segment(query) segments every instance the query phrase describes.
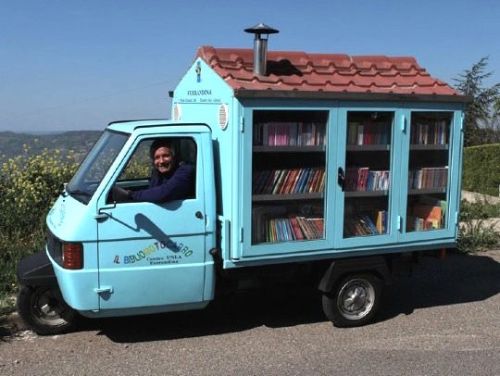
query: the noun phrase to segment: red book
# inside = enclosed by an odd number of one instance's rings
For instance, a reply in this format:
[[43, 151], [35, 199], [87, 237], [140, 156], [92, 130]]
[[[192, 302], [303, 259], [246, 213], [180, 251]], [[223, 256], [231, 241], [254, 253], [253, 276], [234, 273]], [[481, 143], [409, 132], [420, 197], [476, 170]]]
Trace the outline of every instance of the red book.
[[303, 240], [304, 238], [303, 234], [301, 230], [298, 222], [297, 217], [291, 217], [290, 220], [291, 225], [295, 240]]
[[293, 170], [285, 170], [287, 171], [279, 190], [278, 194], [285, 194], [286, 192], [287, 187], [291, 178], [291, 177]]
[[288, 181], [287, 179], [286, 185], [283, 192], [285, 194], [291, 194], [294, 187], [299, 173], [299, 169], [292, 169]]

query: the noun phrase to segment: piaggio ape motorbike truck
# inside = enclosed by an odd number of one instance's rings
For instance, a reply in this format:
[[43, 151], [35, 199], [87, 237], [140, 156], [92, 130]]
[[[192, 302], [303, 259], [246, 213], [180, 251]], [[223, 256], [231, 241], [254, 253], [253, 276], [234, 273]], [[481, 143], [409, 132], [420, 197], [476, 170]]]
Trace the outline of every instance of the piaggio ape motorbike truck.
[[[312, 281], [322, 294], [324, 314], [337, 326], [358, 326], [374, 320], [384, 285], [390, 282], [397, 263], [411, 255], [456, 246], [460, 195], [464, 106], [468, 99], [443, 82], [431, 77], [412, 57], [358, 56], [279, 51], [267, 52], [267, 35], [277, 31], [262, 24], [249, 31], [255, 33], [255, 50], [201, 47], [193, 64], [172, 93], [172, 120], [113, 122], [107, 127], [47, 215], [48, 236], [46, 250], [20, 261], [17, 275], [21, 285], [18, 303], [20, 314], [39, 334], [58, 333], [72, 329], [77, 314], [93, 318], [154, 313], [205, 308], [224, 287], [249, 286], [251, 281]], [[192, 197], [163, 203], [121, 202], [113, 197], [113, 186], [133, 190], [147, 188], [150, 170], [148, 150], [152, 141], [166, 137], [174, 142], [178, 159], [194, 166], [195, 180]]]

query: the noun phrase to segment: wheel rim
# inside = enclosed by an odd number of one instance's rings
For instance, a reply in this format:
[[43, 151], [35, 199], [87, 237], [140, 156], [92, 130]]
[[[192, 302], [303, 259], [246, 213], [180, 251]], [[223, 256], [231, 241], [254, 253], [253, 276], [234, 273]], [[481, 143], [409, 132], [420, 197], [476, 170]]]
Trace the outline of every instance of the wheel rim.
[[33, 295], [32, 300], [32, 304], [33, 316], [40, 322], [46, 325], [57, 326], [64, 324], [66, 321], [61, 315], [64, 309], [61, 302], [54, 294], [50, 289], [44, 289], [38, 291]]
[[344, 317], [349, 320], [358, 320], [363, 318], [371, 312], [375, 302], [375, 290], [372, 284], [363, 279], [353, 279], [347, 281], [340, 289], [337, 302], [339, 311], [342, 315]]

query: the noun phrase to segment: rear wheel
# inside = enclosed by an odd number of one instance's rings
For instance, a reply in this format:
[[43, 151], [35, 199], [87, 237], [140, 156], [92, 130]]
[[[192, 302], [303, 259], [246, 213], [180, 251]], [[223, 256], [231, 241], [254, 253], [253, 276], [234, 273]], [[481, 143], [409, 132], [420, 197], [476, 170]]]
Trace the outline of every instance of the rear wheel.
[[22, 286], [18, 296], [17, 303], [18, 311], [21, 317], [37, 334], [44, 335], [51, 335], [64, 333], [73, 330], [76, 324], [77, 313], [65, 303], [59, 291], [53, 288], [41, 286]]
[[364, 325], [372, 321], [378, 310], [382, 289], [382, 282], [379, 278], [372, 274], [351, 274], [341, 279], [335, 286], [332, 292], [324, 295], [322, 300], [324, 313], [333, 324], [338, 327], [351, 327]]

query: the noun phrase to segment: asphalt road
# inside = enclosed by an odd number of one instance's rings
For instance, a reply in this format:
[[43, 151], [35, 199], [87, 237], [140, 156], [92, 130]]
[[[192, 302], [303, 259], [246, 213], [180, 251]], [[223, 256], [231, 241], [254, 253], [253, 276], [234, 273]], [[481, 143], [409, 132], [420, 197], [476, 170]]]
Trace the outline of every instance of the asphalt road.
[[318, 297], [302, 292], [283, 294], [268, 291], [227, 298], [202, 311], [104, 320], [87, 322], [79, 332], [59, 336], [39, 337], [30, 331], [21, 331], [15, 337], [0, 337], [0, 375], [287, 375], [500, 375], [500, 250], [474, 256], [453, 255], [444, 260], [426, 259], [410, 277], [403, 277], [385, 291], [382, 309], [375, 323], [361, 328], [335, 329], [323, 316]]

